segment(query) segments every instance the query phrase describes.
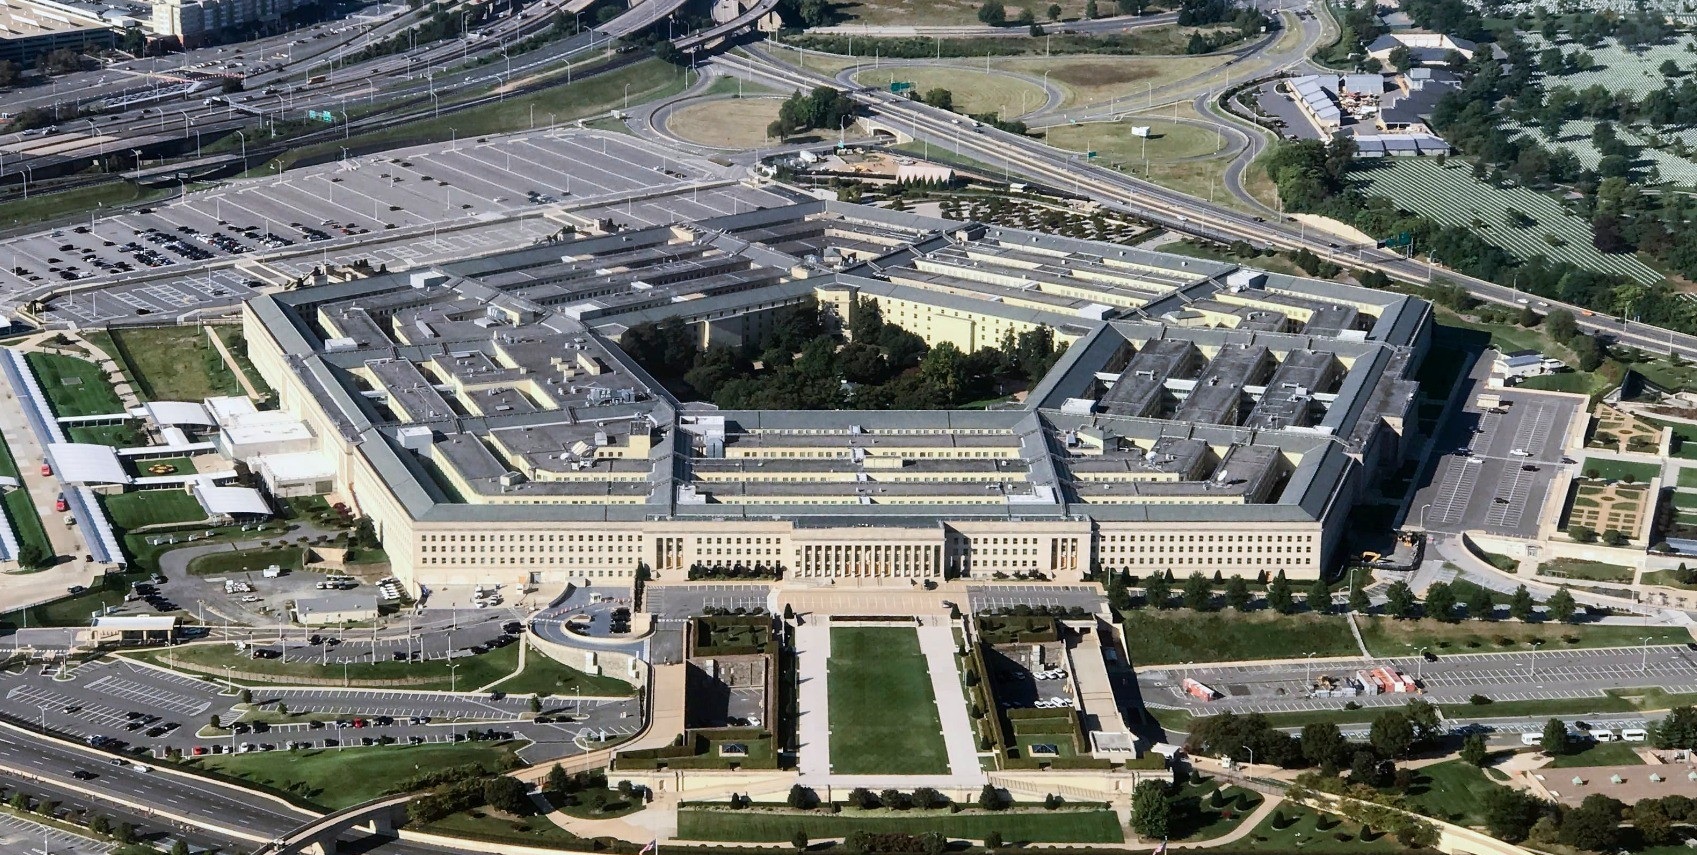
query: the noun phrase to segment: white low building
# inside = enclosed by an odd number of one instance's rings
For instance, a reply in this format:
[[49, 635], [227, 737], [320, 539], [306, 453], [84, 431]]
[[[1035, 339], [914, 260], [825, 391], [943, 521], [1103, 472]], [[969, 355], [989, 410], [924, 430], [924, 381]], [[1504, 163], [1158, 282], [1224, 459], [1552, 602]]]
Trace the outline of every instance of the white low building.
[[334, 490], [336, 471], [334, 463], [327, 455], [315, 452], [289, 452], [291, 453], [257, 455], [249, 459], [249, 466], [273, 496], [281, 498], [292, 498], [328, 494]]
[[318, 626], [341, 625], [375, 620], [379, 614], [375, 594], [356, 592], [333, 592], [316, 596], [302, 597], [295, 601], [294, 610], [295, 622], [303, 626]]
[[245, 461], [256, 455], [311, 451], [315, 444], [313, 435], [304, 422], [284, 412], [275, 410], [259, 410], [246, 397], [219, 397], [206, 399], [206, 408], [219, 427], [216, 442], [220, 452], [233, 459]]

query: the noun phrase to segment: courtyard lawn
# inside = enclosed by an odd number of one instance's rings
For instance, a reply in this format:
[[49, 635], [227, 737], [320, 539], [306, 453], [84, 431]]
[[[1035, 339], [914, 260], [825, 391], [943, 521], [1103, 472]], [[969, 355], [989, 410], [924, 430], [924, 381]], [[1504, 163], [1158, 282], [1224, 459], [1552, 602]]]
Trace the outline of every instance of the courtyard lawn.
[[1372, 830], [1370, 839], [1363, 839], [1363, 828], [1357, 824], [1307, 808], [1286, 803], [1281, 805], [1251, 831], [1249, 836], [1229, 846], [1232, 851], [1258, 851], [1276, 853], [1325, 853], [1329, 855], [1353, 855], [1357, 853], [1388, 853], [1405, 851], [1393, 838], [1382, 831]]
[[[603, 696], [624, 697], [633, 694], [634, 690], [631, 684], [610, 676], [591, 675], [559, 662], [533, 648], [526, 653], [525, 668], [519, 673], [493, 687], [509, 694], [533, 694], [561, 699], [574, 696]], [[560, 704], [548, 704], [551, 708]]]
[[118, 357], [128, 366], [142, 396], [153, 401], [199, 401], [210, 396], [243, 395], [244, 391], [234, 374], [208, 339], [206, 329], [198, 325], [176, 327], [116, 329], [108, 333]]
[[1590, 478], [1592, 472], [1596, 472], [1596, 477], [1607, 480], [1626, 480], [1629, 475], [1633, 482], [1646, 484], [1660, 475], [1661, 468], [1655, 464], [1624, 461], [1594, 457], [1587, 457], [1582, 462], [1580, 472]]
[[979, 840], [991, 832], [1000, 833], [1006, 842], [1117, 843], [1124, 839], [1114, 812], [1098, 809], [980, 811], [974, 808], [957, 813], [932, 810], [897, 811], [882, 809], [863, 811], [847, 807], [838, 815], [822, 811], [795, 811], [785, 808], [735, 810], [686, 806], [678, 810], [679, 836], [684, 839], [708, 841], [789, 841], [799, 828], [812, 839], [846, 836], [856, 831], [920, 834], [935, 831], [949, 837]]
[[475, 763], [494, 773], [517, 763], [513, 743], [463, 742], [405, 746], [366, 747], [335, 750], [268, 752], [204, 757], [194, 762], [202, 768], [287, 793], [330, 811], [384, 796], [410, 778], [434, 770]]
[[1402, 620], [1386, 617], [1370, 617], [1360, 620], [1361, 634], [1370, 651], [1377, 656], [1411, 656], [1423, 645], [1435, 651], [1468, 652], [1505, 652], [1538, 649], [1547, 650], [1638, 646], [1644, 636], [1650, 636], [1652, 645], [1678, 645], [1691, 640], [1689, 633], [1682, 629], [1625, 625], [1537, 623], [1468, 620], [1455, 623], [1442, 623], [1432, 619]]
[[1587, 581], [1627, 584], [1632, 581], [1634, 574], [1633, 568], [1587, 560], [1558, 558], [1540, 565], [1538, 572], [1543, 575]]
[[1641, 578], [1642, 584], [1688, 589], [1697, 589], [1697, 584], [1685, 584], [1676, 579], [1676, 570], [1659, 570], [1644, 573]]
[[1574, 753], [1554, 757], [1548, 768], [1570, 768], [1629, 765], [1641, 765], [1645, 762], [1639, 757], [1631, 743], [1611, 742], [1609, 743], [1587, 743], [1583, 749]]
[[558, 826], [550, 819], [544, 816], [511, 817], [493, 813], [487, 807], [455, 814], [436, 822], [425, 825], [422, 830], [445, 835], [504, 844], [582, 851], [589, 848], [584, 840]]
[[119, 413], [123, 411], [123, 404], [96, 365], [85, 360], [62, 355], [31, 352], [25, 356], [56, 416], [81, 416]]
[[[26, 489], [20, 487], [7, 493], [0, 501], [9, 520], [20, 548], [32, 543], [39, 547], [44, 555], [50, 556], [55, 553], [30, 495]], [[2, 436], [0, 436], [0, 475], [16, 478], [19, 474], [18, 466]]]
[[144, 445], [145, 441], [138, 430], [132, 423], [125, 423], [106, 425], [74, 425], [66, 427], [67, 438], [72, 442], [106, 445], [118, 448], [129, 448]]
[[1482, 769], [1459, 760], [1451, 760], [1417, 769], [1414, 785], [1409, 790], [1410, 805], [1423, 814], [1464, 826], [1482, 825], [1485, 821], [1482, 808], [1485, 795], [1499, 786], [1487, 778]]
[[1155, 610], [1148, 607], [1124, 612], [1124, 632], [1133, 664], [1142, 666], [1191, 662], [1211, 662], [1301, 657], [1313, 651], [1322, 656], [1347, 656], [1360, 655], [1344, 616], [1310, 614], [1281, 615], [1269, 609], [1244, 614], [1231, 611], [1200, 613], [1189, 610]]
[[828, 663], [829, 710], [831, 768], [835, 774], [943, 774], [949, 771], [936, 700], [916, 632], [913, 628], [842, 627], [830, 629], [831, 651]]
[[173, 670], [224, 677], [227, 668], [236, 673], [248, 675], [245, 681], [257, 684], [289, 685], [291, 678], [361, 681], [394, 681], [394, 687], [423, 691], [444, 690], [471, 691], [498, 681], [512, 674], [517, 667], [518, 648], [516, 644], [494, 649], [486, 653], [456, 658], [457, 667], [451, 671], [447, 662], [439, 660], [412, 662], [383, 661], [342, 664], [321, 664], [309, 656], [306, 660], [254, 659], [236, 652], [226, 643], [208, 643], [127, 654]]
[[207, 514], [194, 497], [179, 489], [161, 489], [157, 490], [136, 491], [101, 497], [100, 501], [114, 525], [121, 529], [128, 530], [151, 525], [198, 522], [207, 518]]

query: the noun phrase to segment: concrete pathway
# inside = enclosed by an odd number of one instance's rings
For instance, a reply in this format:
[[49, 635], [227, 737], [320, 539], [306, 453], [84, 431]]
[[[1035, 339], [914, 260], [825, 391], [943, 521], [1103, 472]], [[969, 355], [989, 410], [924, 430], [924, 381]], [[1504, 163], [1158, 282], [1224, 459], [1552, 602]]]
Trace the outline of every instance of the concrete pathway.
[[209, 325], [203, 328], [212, 345], [218, 352], [226, 365], [238, 381], [249, 398], [258, 402], [264, 397], [251, 382], [217, 333], [215, 327]]
[[831, 775], [830, 752], [829, 702], [827, 683], [827, 673], [831, 647], [829, 623], [809, 621], [797, 627], [795, 634], [799, 688], [798, 693], [798, 765], [801, 779], [815, 786], [824, 786]]
[[960, 674], [955, 661], [955, 643], [952, 629], [948, 624], [923, 625], [917, 629], [920, 647], [927, 660], [928, 671], [936, 700], [952, 778], [979, 781], [985, 777], [979, 762], [973, 729], [967, 708]]

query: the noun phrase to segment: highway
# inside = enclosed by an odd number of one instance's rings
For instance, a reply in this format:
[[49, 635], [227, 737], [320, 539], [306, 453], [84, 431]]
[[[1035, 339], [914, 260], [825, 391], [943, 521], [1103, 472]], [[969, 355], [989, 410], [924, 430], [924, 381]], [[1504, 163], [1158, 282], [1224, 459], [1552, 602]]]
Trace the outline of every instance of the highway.
[[[1256, 246], [1290, 250], [1305, 248], [1322, 258], [1347, 267], [1376, 270], [1403, 282], [1422, 283], [1444, 280], [1458, 284], [1478, 299], [1510, 306], [1533, 303], [1541, 313], [1564, 307], [1574, 314], [1581, 329], [1601, 333], [1612, 340], [1654, 352], [1675, 351], [1687, 358], [1697, 357], [1697, 337], [1636, 322], [1624, 322], [1553, 300], [1534, 298], [1515, 289], [1465, 275], [1373, 246], [1353, 245], [1324, 233], [1310, 233], [1298, 223], [1240, 213], [1118, 172], [1095, 166], [1074, 154], [1057, 150], [1035, 139], [986, 127], [974, 127], [970, 119], [868, 86], [850, 93], [868, 114], [893, 128], [939, 145], [957, 146], [961, 154], [1041, 183], [1147, 219], [1174, 232], [1225, 243], [1241, 240]], [[835, 84], [832, 78], [782, 65], [751, 48], [746, 55], [722, 54], [710, 60], [724, 72], [789, 89]]]

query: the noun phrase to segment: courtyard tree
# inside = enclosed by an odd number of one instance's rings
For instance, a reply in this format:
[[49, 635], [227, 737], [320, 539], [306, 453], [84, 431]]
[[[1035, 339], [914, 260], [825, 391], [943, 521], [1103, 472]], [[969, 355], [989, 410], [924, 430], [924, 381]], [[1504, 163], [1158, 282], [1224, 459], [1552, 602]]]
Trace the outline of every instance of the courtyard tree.
[[1388, 758], [1402, 757], [1406, 754], [1415, 741], [1415, 729], [1408, 715], [1399, 710], [1391, 710], [1380, 714], [1373, 720], [1369, 732], [1369, 743], [1380, 756]]
[[1564, 722], [1559, 719], [1552, 718], [1546, 722], [1542, 730], [1541, 749], [1543, 753], [1552, 757], [1566, 755], [1570, 752], [1571, 745], [1568, 738], [1568, 730]]
[[1441, 622], [1452, 623], [1458, 620], [1456, 613], [1457, 598], [1451, 586], [1444, 582], [1435, 582], [1427, 588], [1425, 599], [1426, 615]]
[[1404, 619], [1413, 617], [1418, 600], [1412, 589], [1406, 582], [1399, 580], [1389, 585], [1386, 591], [1387, 603], [1386, 608], [1387, 614], [1399, 619]]
[[1233, 576], [1226, 581], [1225, 592], [1225, 601], [1227, 606], [1240, 613], [1247, 611], [1251, 601], [1251, 597], [1247, 581], [1241, 576]]
[[1182, 593], [1182, 600], [1185, 607], [1195, 611], [1212, 611], [1213, 599], [1212, 588], [1208, 579], [1199, 572], [1193, 572], [1184, 582]]
[[990, 784], [984, 784], [981, 788], [977, 802], [979, 807], [986, 810], [998, 811], [1006, 808], [1006, 802], [996, 787]]
[[1554, 620], [1565, 623], [1571, 621], [1578, 611], [1578, 606], [1573, 596], [1566, 586], [1562, 586], [1547, 602], [1547, 608], [1550, 615]]
[[1342, 755], [1348, 744], [1337, 725], [1330, 722], [1311, 722], [1303, 727], [1300, 737], [1300, 747], [1303, 758], [1308, 764], [1318, 767], [1326, 774], [1335, 774]]
[[1465, 604], [1467, 616], [1472, 619], [1479, 620], [1490, 620], [1494, 618], [1495, 612], [1495, 606], [1493, 598], [1489, 590], [1481, 586], [1474, 586], [1468, 593]]
[[1371, 600], [1363, 588], [1358, 584], [1354, 583], [1352, 578], [1351, 590], [1349, 594], [1348, 603], [1349, 610], [1358, 614], [1365, 614], [1369, 612], [1371, 605]]
[[1171, 582], [1164, 571], [1155, 571], [1144, 580], [1143, 587], [1147, 604], [1157, 609], [1165, 609], [1169, 607], [1171, 595]]
[[1494, 786], [1487, 789], [1482, 800], [1485, 824], [1491, 836], [1509, 843], [1518, 843], [1527, 839], [1530, 835], [1533, 827], [1545, 813], [1547, 804], [1524, 791], [1507, 787]]
[[1332, 607], [1332, 601], [1329, 587], [1323, 578], [1317, 578], [1310, 586], [1305, 598], [1308, 609], [1317, 614], [1329, 614]]
[[1532, 597], [1525, 585], [1521, 583], [1511, 595], [1509, 605], [1509, 614], [1513, 619], [1524, 622], [1528, 621], [1533, 617], [1534, 602]]
[[1460, 750], [1460, 756], [1463, 761], [1476, 767], [1482, 767], [1488, 761], [1489, 751], [1483, 734], [1473, 733], [1466, 737]]

